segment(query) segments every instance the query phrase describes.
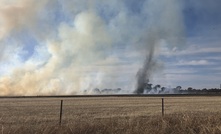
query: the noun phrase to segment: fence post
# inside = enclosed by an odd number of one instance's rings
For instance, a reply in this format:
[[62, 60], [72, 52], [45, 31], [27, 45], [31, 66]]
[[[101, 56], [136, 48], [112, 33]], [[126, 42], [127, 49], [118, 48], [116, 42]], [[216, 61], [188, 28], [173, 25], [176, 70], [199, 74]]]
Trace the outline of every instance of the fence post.
[[162, 116], [164, 116], [164, 98], [162, 98]]
[[63, 100], [61, 100], [60, 111], [60, 118], [59, 125], [61, 125], [62, 117], [62, 110], [63, 104]]

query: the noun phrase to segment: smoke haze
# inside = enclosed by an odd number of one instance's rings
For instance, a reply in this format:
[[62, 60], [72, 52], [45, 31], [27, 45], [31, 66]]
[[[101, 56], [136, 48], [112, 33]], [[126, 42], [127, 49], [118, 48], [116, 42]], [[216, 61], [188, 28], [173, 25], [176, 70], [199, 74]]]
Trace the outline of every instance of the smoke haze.
[[145, 0], [137, 2], [128, 2], [114, 0], [110, 1], [105, 1], [95, 0], [91, 1], [67, 0], [62, 1], [58, 0], [41, 0], [37, 1], [33, 0], [0, 0], [0, 95], [51, 95], [92, 93], [95, 88], [103, 89], [110, 88], [115, 89], [122, 88], [121, 93], [131, 93], [135, 91], [137, 93], [142, 93], [143, 84], [154, 76], [154, 73], [159, 71], [162, 68], [161, 61], [157, 59], [161, 52], [161, 46], [164, 45], [171, 49], [183, 45], [185, 40], [182, 12], [181, 4], [179, 0], [162, 0], [158, 1], [152, 0]]

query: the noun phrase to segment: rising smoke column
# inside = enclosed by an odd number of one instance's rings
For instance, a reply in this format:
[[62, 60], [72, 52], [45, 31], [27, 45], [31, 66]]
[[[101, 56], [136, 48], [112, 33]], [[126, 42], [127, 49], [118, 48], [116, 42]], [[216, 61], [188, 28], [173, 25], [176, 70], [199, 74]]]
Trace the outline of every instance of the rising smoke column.
[[146, 4], [147, 4], [147, 18], [149, 19], [149, 23], [147, 28], [146, 41], [144, 47], [146, 55], [142, 68], [139, 69], [137, 73], [137, 79], [136, 88], [134, 92], [139, 94], [144, 92], [144, 90], [155, 70], [157, 70], [157, 63], [156, 59], [157, 57], [156, 53], [159, 53], [159, 47], [161, 42], [165, 43], [169, 46], [174, 47], [178, 45], [182, 45], [184, 41], [184, 29], [182, 17], [182, 10], [180, 1], [174, 0], [163, 0], [157, 1], [153, 0], [149, 0]]
[[146, 87], [146, 84], [148, 84], [151, 71], [154, 63], [153, 58], [154, 51], [154, 47], [152, 45], [151, 48], [149, 49], [151, 49], [149, 54], [147, 55], [142, 68], [138, 70], [140, 71], [137, 72], [137, 88], [135, 92], [136, 93], [138, 93], [139, 94], [144, 92], [144, 88]]

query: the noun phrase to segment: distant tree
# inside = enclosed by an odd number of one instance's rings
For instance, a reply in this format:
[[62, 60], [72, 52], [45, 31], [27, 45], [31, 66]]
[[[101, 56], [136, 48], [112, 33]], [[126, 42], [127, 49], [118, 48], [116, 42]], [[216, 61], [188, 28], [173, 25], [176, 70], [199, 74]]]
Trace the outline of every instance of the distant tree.
[[208, 91], [207, 88], [203, 88], [202, 90], [203, 92], [207, 92]]
[[96, 88], [92, 90], [95, 92], [93, 93], [100, 94], [101, 93], [100, 89]]
[[146, 88], [147, 92], [151, 91], [152, 89], [152, 84], [147, 84], [145, 90]]
[[166, 88], [165, 87], [161, 87], [161, 90], [162, 92], [165, 91]]
[[176, 88], [177, 90], [181, 90], [183, 88], [181, 86], [177, 86]]
[[159, 89], [157, 88], [161, 88], [162, 87], [158, 84], [159, 85], [155, 85], [153, 89], [154, 89], [155, 92]]
[[189, 88], [186, 90], [191, 91], [194, 89], [192, 87], [187, 87]]
[[156, 85], [157, 88], [161, 88], [161, 85], [157, 84], [159, 85]]
[[162, 87], [158, 84], [159, 85], [155, 85], [154, 88], [155, 89], [161, 88]]

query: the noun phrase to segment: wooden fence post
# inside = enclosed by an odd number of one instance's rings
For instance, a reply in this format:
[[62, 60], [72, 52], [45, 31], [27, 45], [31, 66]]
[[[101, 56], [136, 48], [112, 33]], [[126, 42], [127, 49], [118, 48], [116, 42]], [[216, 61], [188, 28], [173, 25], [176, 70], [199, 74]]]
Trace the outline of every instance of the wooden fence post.
[[63, 100], [61, 100], [60, 111], [60, 118], [59, 125], [61, 125], [62, 117], [62, 112], [63, 104]]
[[162, 98], [162, 116], [164, 116], [164, 98]]

